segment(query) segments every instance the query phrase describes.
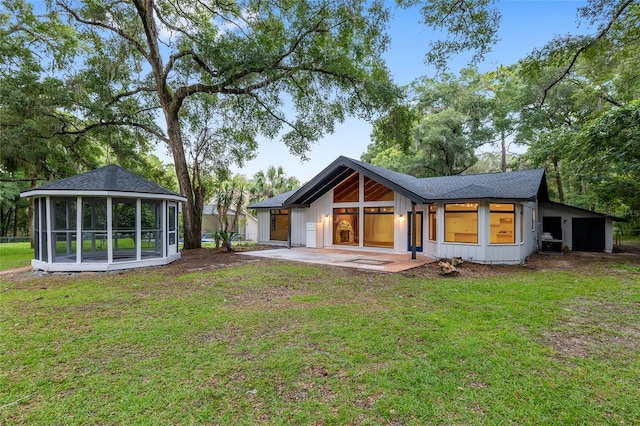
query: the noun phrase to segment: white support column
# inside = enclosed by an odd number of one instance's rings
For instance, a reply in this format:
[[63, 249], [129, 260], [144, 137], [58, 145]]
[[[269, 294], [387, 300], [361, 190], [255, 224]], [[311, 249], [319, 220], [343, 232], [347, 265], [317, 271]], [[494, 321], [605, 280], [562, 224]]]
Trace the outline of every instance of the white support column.
[[53, 251], [55, 241], [53, 241], [52, 234], [52, 216], [51, 201], [50, 196], [47, 196], [45, 200], [45, 216], [47, 231], [47, 263], [51, 264], [53, 261], [54, 252]]
[[81, 263], [82, 257], [83, 240], [82, 229], [82, 206], [83, 208], [82, 200], [82, 196], [78, 196], [76, 201], [77, 205], [76, 212], [76, 263]]
[[162, 257], [165, 258], [167, 257], [168, 245], [168, 233], [167, 212], [168, 206], [166, 200], [163, 200], [162, 203], [162, 233], [163, 237], [162, 246]]
[[38, 206], [36, 214], [38, 215], [38, 233], [39, 237], [37, 242], [38, 246], [38, 260], [43, 261], [43, 255], [42, 257], [43, 249], [43, 233], [42, 235], [43, 229], [43, 220], [46, 220], [42, 216], [43, 207], [42, 204], [45, 200], [44, 196], [38, 199], [37, 207]]
[[141, 199], [137, 198], [136, 201], [136, 245], [135, 243], [136, 251], [136, 257], [137, 261], [141, 261], [141, 249], [142, 241], [141, 222], [142, 224], [141, 217], [142, 213], [141, 208]]
[[66, 201], [65, 223], [65, 227], [66, 231], [65, 234], [66, 248], [66, 252], [69, 253], [71, 252], [72, 243], [69, 228], [70, 230], [71, 216], [70, 201]]
[[112, 201], [112, 197], [107, 196], [106, 201], [107, 207], [106, 205], [107, 223], [107, 252], [108, 250], [107, 259], [107, 263], [112, 265], [113, 261], [113, 232]]

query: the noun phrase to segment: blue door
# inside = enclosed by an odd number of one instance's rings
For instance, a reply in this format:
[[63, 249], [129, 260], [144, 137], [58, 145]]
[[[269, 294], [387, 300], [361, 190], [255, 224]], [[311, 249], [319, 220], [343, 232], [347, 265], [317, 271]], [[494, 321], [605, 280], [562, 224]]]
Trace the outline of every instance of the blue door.
[[[423, 252], [423, 212], [420, 211], [416, 213], [416, 252]], [[408, 218], [408, 227], [407, 225], [408, 233], [408, 251], [412, 251], [412, 241], [411, 232], [413, 223], [412, 212], [408, 212], [407, 216]]]

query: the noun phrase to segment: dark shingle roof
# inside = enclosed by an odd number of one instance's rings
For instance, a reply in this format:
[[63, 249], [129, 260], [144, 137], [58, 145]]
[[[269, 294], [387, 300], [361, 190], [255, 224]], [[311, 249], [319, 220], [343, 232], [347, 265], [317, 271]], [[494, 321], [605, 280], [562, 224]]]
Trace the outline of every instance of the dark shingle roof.
[[418, 179], [418, 183], [421, 189], [420, 193], [426, 198], [433, 200], [480, 199], [535, 199], [542, 183], [544, 174], [544, 169], [470, 175], [448, 176]]
[[165, 195], [183, 197], [176, 193], [127, 170], [112, 164], [104, 167], [63, 179], [42, 185], [31, 191], [67, 191], [71, 192], [92, 191], [127, 192]]
[[472, 175], [462, 175], [427, 178], [418, 178], [341, 156], [300, 189], [254, 204], [250, 208], [275, 208], [294, 205], [307, 205], [317, 199], [354, 171], [358, 171], [416, 202], [468, 200], [473, 199], [500, 199], [533, 200], [540, 194], [543, 200], [547, 199], [544, 169]]
[[249, 205], [247, 208], [253, 209], [256, 208], [279, 208], [283, 207], [285, 200], [295, 193], [299, 189], [296, 189], [283, 193], [271, 198]]

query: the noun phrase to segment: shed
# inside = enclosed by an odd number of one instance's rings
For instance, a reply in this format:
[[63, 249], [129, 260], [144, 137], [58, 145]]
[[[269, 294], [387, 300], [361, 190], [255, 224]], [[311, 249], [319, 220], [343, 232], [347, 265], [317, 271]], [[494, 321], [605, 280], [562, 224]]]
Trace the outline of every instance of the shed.
[[107, 271], [168, 264], [180, 258], [178, 246], [178, 203], [186, 201], [185, 197], [115, 165], [109, 165], [98, 169], [46, 184], [22, 193], [21, 197], [33, 197], [34, 258], [31, 263], [34, 268], [46, 271]]

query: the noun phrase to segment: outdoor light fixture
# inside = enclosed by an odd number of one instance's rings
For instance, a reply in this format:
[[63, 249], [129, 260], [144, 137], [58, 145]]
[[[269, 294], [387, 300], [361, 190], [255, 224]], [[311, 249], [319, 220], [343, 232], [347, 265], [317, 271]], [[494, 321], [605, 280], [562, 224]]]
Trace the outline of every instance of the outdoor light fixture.
[[404, 218], [403, 214], [400, 214], [399, 216], [399, 220], [402, 221], [404, 220]]

